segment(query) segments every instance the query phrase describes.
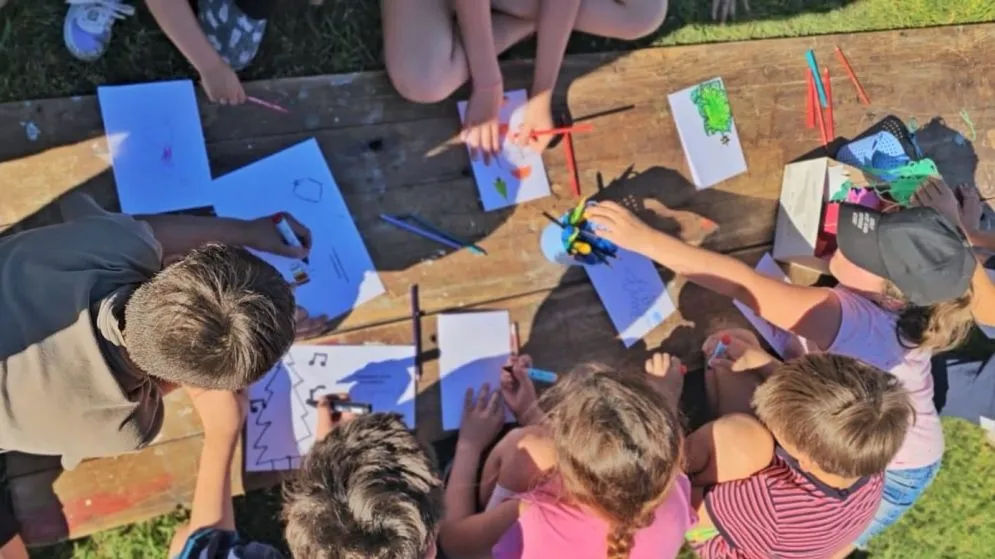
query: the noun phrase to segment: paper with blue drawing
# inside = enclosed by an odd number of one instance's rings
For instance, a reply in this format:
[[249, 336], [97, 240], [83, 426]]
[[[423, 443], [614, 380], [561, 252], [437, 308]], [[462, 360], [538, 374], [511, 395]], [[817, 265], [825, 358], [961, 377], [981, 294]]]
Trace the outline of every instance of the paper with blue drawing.
[[[734, 304], [753, 326], [760, 335], [782, 359], [788, 359], [799, 356], [807, 345], [807, 340], [778, 327], [754, 313], [748, 306], [734, 299]], [[757, 272], [786, 283], [790, 283], [789, 279], [768, 252], [766, 252], [755, 268]]]
[[699, 189], [707, 188], [747, 171], [746, 162], [733, 117], [726, 89], [721, 78], [716, 78], [668, 95], [670, 107], [686, 157], [693, 181]]
[[[501, 139], [501, 151], [499, 156], [486, 164], [481, 156], [471, 162], [473, 172], [484, 210], [489, 211], [511, 206], [550, 195], [550, 186], [542, 159], [540, 154], [526, 147], [519, 147], [509, 138], [521, 127], [527, 96], [525, 90], [506, 92], [499, 116]], [[466, 101], [457, 104], [461, 120], [465, 119]]]
[[415, 429], [415, 348], [411, 346], [384, 346], [294, 345], [281, 363], [249, 389], [250, 408], [246, 423], [245, 464], [247, 471], [289, 470], [299, 467], [300, 461], [315, 442], [314, 431], [317, 423], [316, 404], [321, 397], [331, 394], [348, 394], [351, 401], [370, 404], [374, 412], [400, 413], [409, 427]]
[[[472, 388], [475, 394], [484, 383], [488, 383], [492, 389], [499, 389], [502, 366], [506, 365], [511, 353], [510, 327], [509, 316], [506, 311], [489, 311], [485, 312], [450, 314], [440, 314], [438, 318], [439, 372], [442, 406], [442, 421], [444, 430], [458, 429], [461, 423], [466, 391]], [[506, 409], [506, 423], [514, 420], [512, 414]]]
[[625, 347], [630, 347], [663, 322], [676, 308], [667, 291], [666, 286], [652, 262], [644, 256], [619, 248], [617, 258], [610, 261], [610, 265], [601, 264], [584, 266], [588, 275]]
[[[295, 288], [296, 302], [314, 316], [324, 314], [333, 317], [340, 315], [384, 292], [384, 287], [335, 181], [315, 140], [310, 139], [221, 177], [214, 183], [215, 207], [218, 216], [250, 219], [285, 211], [290, 213], [311, 230], [312, 248], [306, 270], [311, 281]], [[288, 281], [293, 281], [292, 267], [300, 261], [270, 254], [258, 253], [261, 257], [279, 270]]]
[[122, 212], [133, 214], [156, 214], [212, 206], [211, 173], [193, 85], [190, 80], [119, 86], [100, 86], [97, 91], [119, 200]]

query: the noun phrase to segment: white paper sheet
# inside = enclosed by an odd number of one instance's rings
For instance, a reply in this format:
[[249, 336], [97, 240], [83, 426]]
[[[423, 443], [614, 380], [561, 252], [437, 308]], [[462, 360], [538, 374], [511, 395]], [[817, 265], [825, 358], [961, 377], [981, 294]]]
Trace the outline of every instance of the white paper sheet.
[[[481, 157], [471, 163], [484, 211], [489, 211], [499, 209], [550, 195], [550, 186], [541, 155], [527, 148], [519, 147], [509, 140], [509, 136], [518, 130], [521, 125], [527, 96], [525, 90], [506, 92], [500, 114], [502, 151], [499, 158], [486, 165]], [[464, 120], [467, 102], [463, 101], [457, 104], [461, 120]]]
[[184, 80], [121, 86], [100, 86], [97, 90], [113, 171], [122, 212], [134, 214], [155, 214], [210, 206], [212, 202], [210, 186], [212, 178], [196, 99], [192, 82]]
[[747, 167], [724, 85], [721, 78], [716, 78], [669, 95], [671, 110], [684, 150], [694, 182], [699, 189], [707, 188], [746, 171]]
[[[782, 359], [787, 359], [799, 356], [807, 346], [807, 340], [780, 328], [755, 314], [751, 309], [741, 302], [734, 300], [735, 305], [754, 327], [761, 336]], [[754, 269], [763, 274], [790, 284], [789, 279], [773, 259], [769, 253], [765, 253]]]
[[[310, 139], [215, 180], [213, 188], [215, 199], [214, 204], [218, 216], [252, 219], [286, 210], [312, 231], [312, 245], [307, 272], [311, 281], [294, 289], [298, 304], [314, 315], [325, 314], [332, 318], [346, 312], [384, 292], [384, 288], [334, 179], [315, 140]], [[291, 267], [301, 262], [275, 255], [259, 253], [261, 257], [279, 270], [288, 281], [293, 281]]]
[[[440, 378], [443, 430], [459, 429], [467, 389], [472, 388], [475, 394], [484, 383], [488, 383], [492, 389], [499, 389], [501, 369], [506, 363], [511, 353], [510, 328], [509, 315], [505, 310], [473, 313], [440, 314], [438, 318], [438, 334]], [[506, 409], [506, 422], [513, 422], [513, 415]]]
[[351, 401], [370, 404], [374, 412], [392, 412], [401, 414], [410, 428], [415, 429], [415, 348], [411, 346], [331, 346], [295, 345], [276, 368], [249, 388], [250, 408], [246, 423], [245, 462], [247, 471], [284, 470], [298, 468], [301, 459], [315, 442], [314, 433], [317, 423], [314, 402], [329, 394], [348, 394]]
[[604, 264], [594, 265], [584, 265], [588, 275], [621, 339], [626, 347], [630, 347], [660, 324], [675, 311], [675, 306], [667, 291], [664, 282], [650, 260], [638, 254], [619, 249], [617, 259], [610, 259], [610, 267]]

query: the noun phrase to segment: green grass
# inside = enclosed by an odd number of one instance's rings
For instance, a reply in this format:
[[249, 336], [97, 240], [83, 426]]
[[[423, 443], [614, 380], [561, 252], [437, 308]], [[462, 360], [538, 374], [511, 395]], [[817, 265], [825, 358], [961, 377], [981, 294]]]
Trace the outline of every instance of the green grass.
[[[11, 0], [0, 14], [0, 102], [91, 93], [97, 85], [111, 82], [144, 81], [192, 75], [192, 69], [165, 38], [143, 7], [137, 16], [117, 24], [111, 50], [98, 63], [80, 63], [68, 55], [61, 40], [65, 4], [55, 0]], [[635, 46], [684, 44], [930, 26], [995, 20], [995, 4], [990, 0], [752, 0], [753, 13], [730, 24], [717, 26], [710, 19], [710, 0], [671, 0], [668, 20], [656, 35], [631, 45], [577, 36], [570, 46], [571, 52], [631, 48]], [[378, 0], [327, 0], [324, 6], [312, 9], [305, 0], [280, 0], [280, 11], [272, 20], [259, 58], [244, 77], [257, 79], [378, 69], [382, 67]], [[528, 48], [516, 50], [515, 55], [528, 55]]]
[[[145, 10], [116, 26], [112, 48], [102, 60], [89, 64], [72, 59], [61, 44], [64, 4], [55, 0], [13, 0], [0, 14], [0, 102], [91, 93], [99, 84], [192, 76], [192, 69], [171, 46]], [[580, 36], [571, 41], [570, 52], [729, 41], [995, 21], [995, 4], [990, 0], [858, 0], [752, 0], [753, 14], [724, 26], [709, 21], [709, 0], [672, 0], [669, 19], [656, 35], [630, 45]], [[946, 421], [948, 448], [944, 467], [934, 485], [913, 511], [872, 545], [873, 558], [990, 558], [995, 548], [995, 518], [991, 502], [995, 491], [995, 451], [986, 445], [979, 429], [960, 421]], [[322, 8], [309, 8], [304, 0], [281, 0], [281, 11], [272, 21], [259, 58], [244, 77], [256, 79], [381, 69], [378, 2], [374, 0], [328, 0]], [[154, 520], [98, 534], [80, 541], [34, 550], [31, 556], [44, 559], [83, 558], [141, 559], [164, 556], [173, 531], [187, 516], [183, 510]], [[236, 500], [239, 526], [247, 537], [280, 544], [279, 494], [276, 490], [255, 493]], [[529, 56], [529, 46], [514, 50], [511, 56]]]

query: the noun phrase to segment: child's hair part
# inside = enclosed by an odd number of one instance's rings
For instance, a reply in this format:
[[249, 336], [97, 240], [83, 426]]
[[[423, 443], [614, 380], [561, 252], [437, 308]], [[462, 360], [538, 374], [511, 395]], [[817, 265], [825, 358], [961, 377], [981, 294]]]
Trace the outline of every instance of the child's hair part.
[[968, 337], [975, 323], [971, 310], [972, 289], [957, 299], [946, 301], [926, 307], [915, 306], [908, 302], [897, 287], [892, 282], [886, 282], [885, 296], [902, 302], [903, 307], [899, 314], [897, 325], [897, 333], [900, 343], [910, 348], [921, 348], [937, 353], [960, 347]]
[[681, 466], [683, 435], [679, 419], [665, 397], [650, 385], [642, 371], [637, 374], [618, 372], [603, 366], [589, 365], [577, 369], [546, 392], [540, 402], [556, 453], [558, 471], [569, 501], [593, 508], [611, 523], [606, 549], [608, 559], [626, 559], [629, 555], [636, 532], [652, 523], [655, 510], [667, 496]]
[[304, 458], [300, 469], [284, 488], [283, 518], [286, 523], [286, 540], [294, 557], [313, 559], [423, 559], [436, 538], [443, 517], [444, 489], [433, 455], [407, 428], [399, 414], [374, 413], [360, 416], [335, 428], [322, 441], [317, 441]]
[[209, 389], [241, 390], [270, 371], [289, 348], [295, 337], [295, 301], [291, 288], [277, 270], [245, 249], [221, 244], [209, 244], [191, 252], [178, 261], [168, 266], [134, 291], [125, 307], [124, 338], [128, 356], [135, 365], [149, 375], [174, 383]]
[[883, 472], [899, 450], [914, 419], [914, 409], [908, 394], [895, 376], [853, 358], [830, 354], [811, 354], [786, 362], [778, 367], [754, 393], [753, 404], [758, 417], [781, 443], [787, 443], [806, 455], [825, 472], [847, 478], [868, 476]]

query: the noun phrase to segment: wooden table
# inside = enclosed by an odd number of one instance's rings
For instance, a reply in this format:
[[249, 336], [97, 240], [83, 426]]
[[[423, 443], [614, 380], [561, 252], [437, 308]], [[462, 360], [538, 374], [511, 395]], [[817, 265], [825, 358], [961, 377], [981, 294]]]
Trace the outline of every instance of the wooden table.
[[[507, 309], [520, 326], [525, 350], [543, 367], [563, 371], [586, 360], [639, 365], [649, 352], [661, 349], [684, 357], [693, 369], [700, 366], [699, 346], [708, 332], [724, 326], [747, 324], [728, 300], [664, 273], [679, 311], [634, 348], [624, 350], [584, 273], [547, 263], [538, 250], [538, 234], [546, 224], [542, 211], [559, 212], [573, 205], [562, 150], [554, 147], [544, 157], [555, 192], [551, 198], [501, 211], [482, 213], [464, 149], [445, 145], [459, 127], [454, 101], [421, 107], [401, 101], [381, 72], [247, 83], [247, 92], [289, 106], [289, 117], [249, 105], [239, 108], [200, 106], [213, 171], [216, 177], [310, 137], [317, 137], [389, 292], [345, 315], [330, 343], [369, 342], [410, 343], [408, 286], [420, 285], [426, 362], [417, 403], [419, 432], [430, 439], [440, 436], [434, 314], [455, 309]], [[661, 49], [567, 57], [556, 100], [576, 118], [608, 112], [590, 120], [598, 131], [575, 137], [574, 144], [584, 194], [594, 194], [599, 173], [607, 187], [597, 196], [626, 201], [645, 210], [657, 226], [753, 264], [771, 245], [783, 164], [819, 153], [817, 132], [805, 128], [805, 50], [812, 47], [834, 74], [836, 129], [841, 136], [853, 136], [889, 113], [922, 121], [943, 114], [952, 128], [971, 134], [957, 114], [966, 108], [977, 128], [978, 184], [992, 185], [995, 110], [990, 73], [995, 25], [973, 26]], [[203, 430], [186, 397], [177, 393], [168, 398], [168, 421], [152, 446], [135, 454], [86, 462], [72, 472], [62, 472], [54, 458], [11, 454], [6, 462], [15, 504], [27, 541], [37, 544], [73, 537], [162, 514], [191, 501]], [[108, 208], [117, 206], [96, 97], [87, 96], [0, 105], [0, 175], [3, 179], [0, 229], [13, 231], [53, 221], [53, 201], [73, 189], [88, 192]], [[750, 172], [699, 193], [685, 177], [689, 175], [667, 102], [666, 94], [719, 75], [728, 89]], [[376, 218], [380, 212], [419, 212], [442, 228], [475, 240], [488, 251], [489, 257], [440, 251], [437, 245], [386, 226]], [[843, 46], [874, 104], [864, 107], [831, 53], [834, 44]], [[504, 64], [509, 90], [530, 84], [530, 63]], [[687, 401], [693, 414], [701, 393], [692, 388]], [[41, 132], [33, 141], [26, 137], [31, 124]], [[253, 476], [250, 487], [270, 480]]]

